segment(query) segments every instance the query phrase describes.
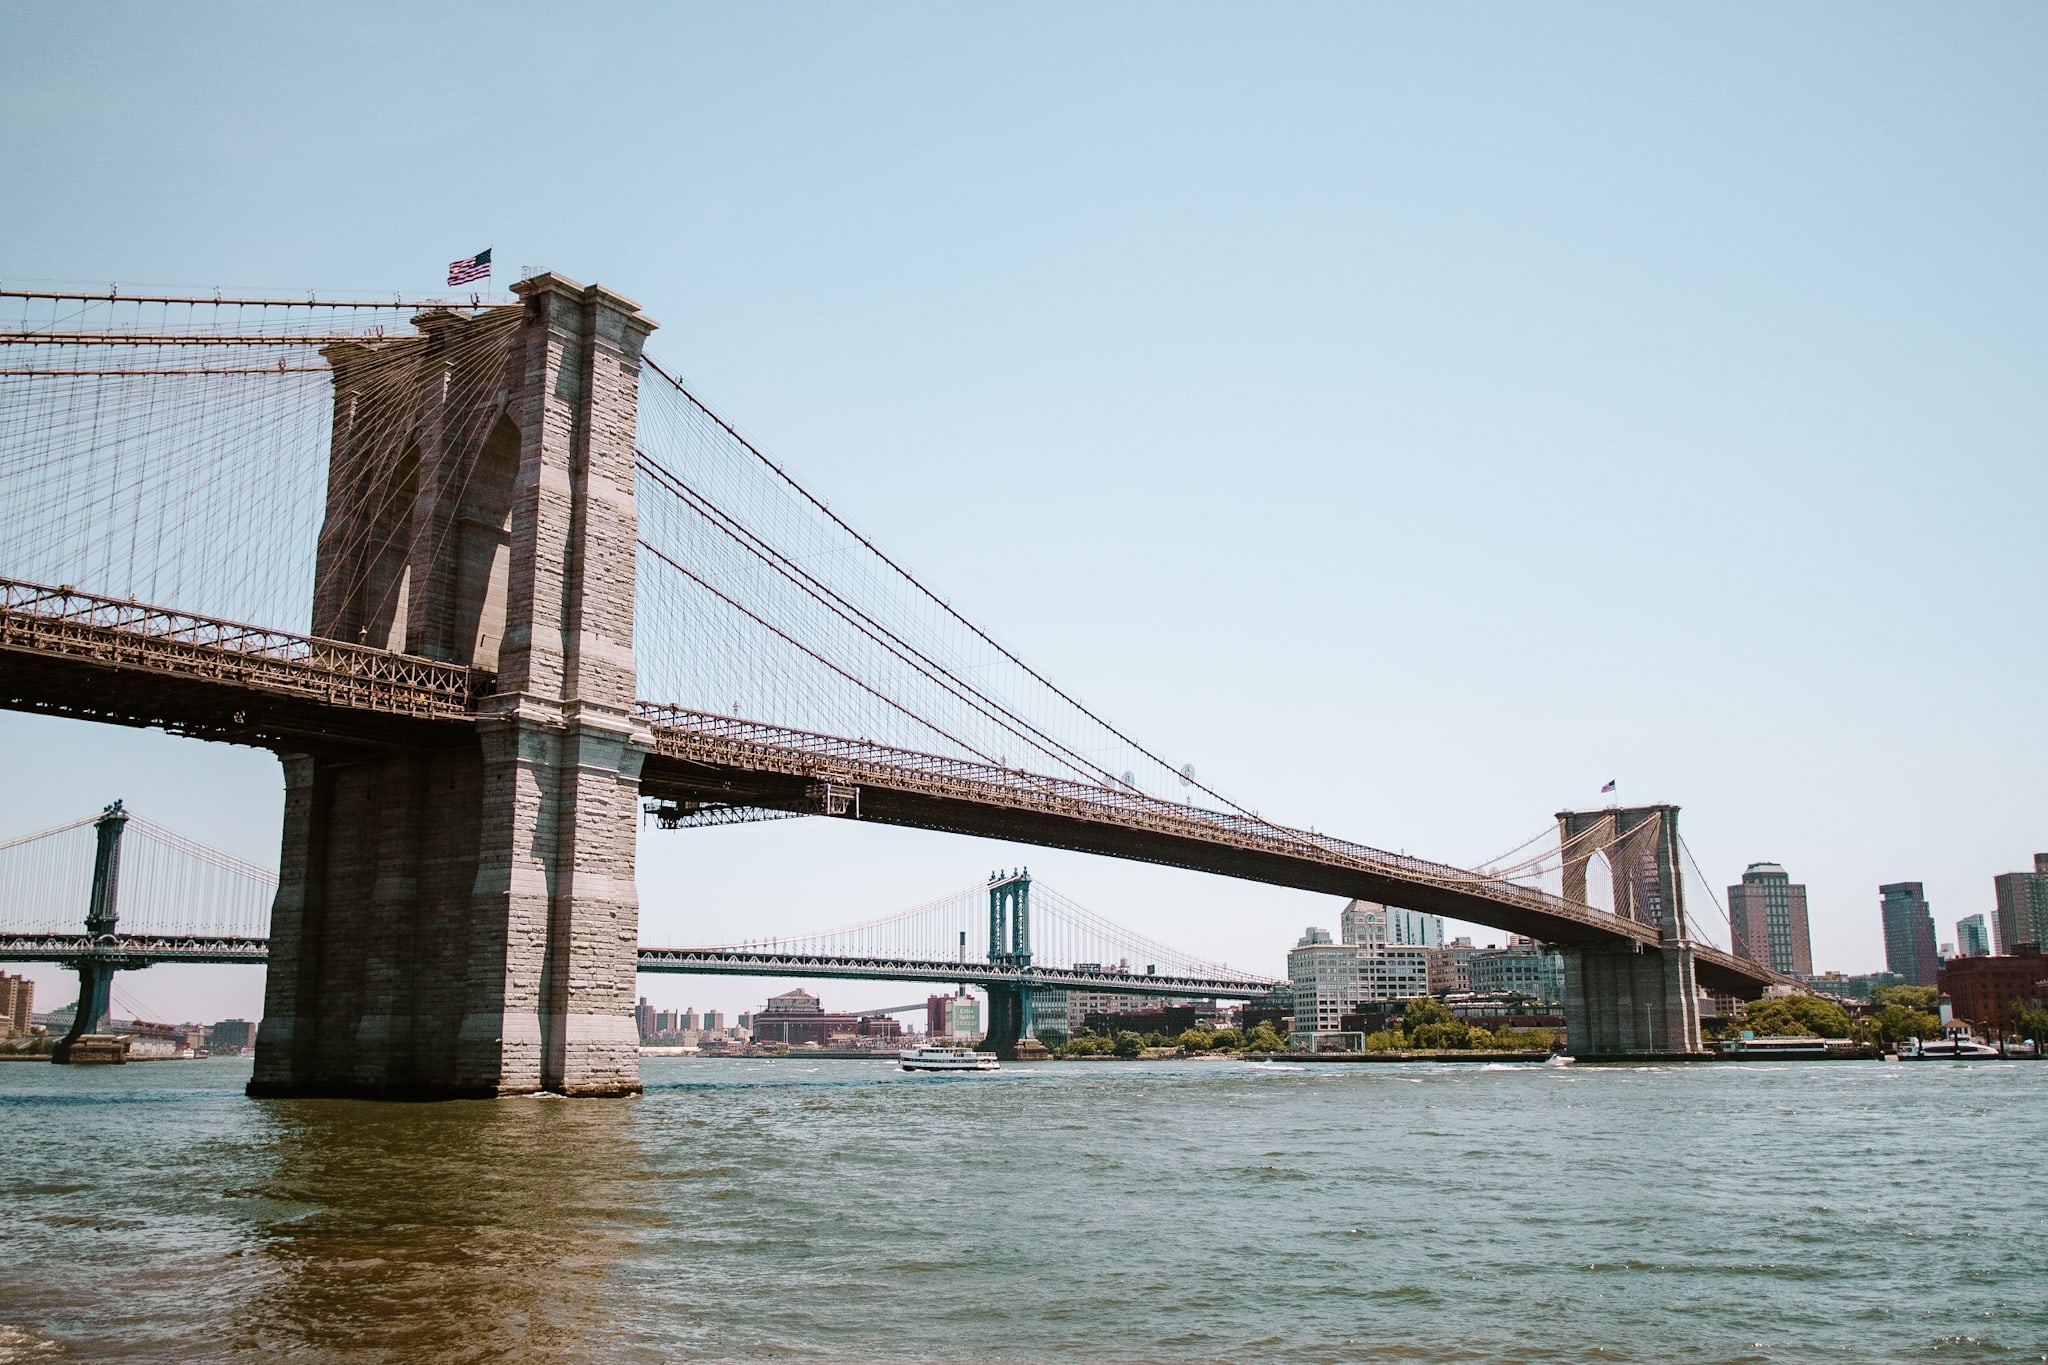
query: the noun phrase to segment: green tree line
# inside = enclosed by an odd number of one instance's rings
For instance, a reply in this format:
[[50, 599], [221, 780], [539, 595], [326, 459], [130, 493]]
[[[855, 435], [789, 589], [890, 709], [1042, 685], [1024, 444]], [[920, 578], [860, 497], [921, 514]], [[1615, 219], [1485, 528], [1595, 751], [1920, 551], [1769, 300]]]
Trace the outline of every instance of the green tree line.
[[1760, 1036], [1844, 1038], [1866, 1043], [1896, 1044], [1909, 1038], [1937, 1038], [1942, 1030], [1937, 1010], [1939, 994], [1935, 987], [1895, 986], [1877, 988], [1871, 993], [1876, 1012], [1853, 1020], [1845, 1007], [1810, 996], [1776, 997], [1750, 1002], [1714, 1033], [1719, 1038], [1733, 1038], [1746, 1028]]
[[1187, 1054], [1261, 1052], [1278, 1052], [1287, 1050], [1287, 1039], [1269, 1022], [1263, 1022], [1248, 1033], [1233, 1029], [1214, 1030], [1197, 1026], [1175, 1036], [1127, 1031], [1102, 1034], [1084, 1030], [1052, 1050], [1057, 1057], [1101, 1056], [1136, 1057], [1146, 1048], [1177, 1047]]
[[1456, 1050], [1461, 1051], [1516, 1051], [1547, 1050], [1556, 1044], [1555, 1030], [1537, 1028], [1516, 1028], [1505, 1024], [1493, 1030], [1458, 1018], [1445, 1004], [1427, 996], [1408, 1001], [1396, 1027], [1367, 1034], [1362, 1044], [1367, 1052]]

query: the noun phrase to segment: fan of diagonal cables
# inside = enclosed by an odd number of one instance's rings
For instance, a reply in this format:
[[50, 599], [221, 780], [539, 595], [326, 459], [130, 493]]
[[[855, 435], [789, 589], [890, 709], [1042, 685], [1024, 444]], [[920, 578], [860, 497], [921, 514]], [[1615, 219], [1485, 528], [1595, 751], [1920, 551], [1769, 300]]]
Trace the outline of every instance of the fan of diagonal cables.
[[[1559, 895], [1562, 891], [1566, 863], [1584, 863], [1589, 899], [1595, 907], [1613, 912], [1611, 878], [1616, 867], [1626, 872], [1633, 863], [1646, 877], [1655, 875], [1655, 859], [1645, 830], [1589, 824], [1567, 838], [1552, 823], [1519, 844], [1485, 861], [1476, 868], [1477, 875]], [[1681, 835], [1679, 842], [1687, 935], [1741, 953], [1725, 904]]]
[[[143, 817], [130, 814], [124, 824], [116, 867], [114, 904], [120, 933], [266, 937], [277, 883], [276, 873], [198, 842]], [[81, 933], [91, 901], [99, 837], [95, 826], [99, 817], [91, 816], [0, 843], [0, 933]]]
[[641, 696], [695, 709], [1174, 799], [1209, 799], [1238, 808], [1074, 698], [960, 612], [848, 523], [657, 363], [648, 361], [640, 389], [638, 500], [641, 544], [636, 636]]
[[[113, 291], [0, 288], [0, 576], [80, 589], [279, 629], [304, 630], [309, 624], [319, 530], [329, 496], [394, 500], [400, 485], [387, 476], [412, 428], [422, 365], [442, 366], [451, 384], [498, 384], [498, 375], [479, 353], [510, 345], [517, 308], [483, 309], [493, 325], [456, 329], [448, 346], [430, 354], [413, 318], [436, 305], [421, 301], [123, 295]], [[329, 465], [330, 426], [352, 415], [377, 429], [357, 431], [348, 459]], [[330, 356], [336, 346], [355, 349], [349, 392], [336, 392]], [[337, 573], [361, 572], [370, 555], [330, 554]], [[410, 511], [393, 506], [390, 517], [360, 520], [374, 526]]]
[[[720, 945], [735, 950], [840, 957], [982, 962], [990, 960], [989, 894], [986, 884], [975, 884], [902, 911], [834, 929]], [[1259, 979], [1250, 974], [1133, 932], [1060, 893], [1040, 880], [1029, 885], [1030, 948], [1033, 964], [1041, 968], [1101, 968], [1180, 977]]]

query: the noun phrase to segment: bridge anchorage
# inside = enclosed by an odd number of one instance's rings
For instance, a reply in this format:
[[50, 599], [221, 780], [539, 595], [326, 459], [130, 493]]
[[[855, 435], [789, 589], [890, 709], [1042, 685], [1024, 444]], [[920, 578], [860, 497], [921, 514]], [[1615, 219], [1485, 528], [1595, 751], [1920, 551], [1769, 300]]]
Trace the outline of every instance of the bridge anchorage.
[[884, 555], [643, 352], [655, 324], [624, 296], [547, 272], [516, 284], [517, 304], [478, 307], [274, 299], [134, 298], [0, 289], [0, 465], [0, 707], [266, 747], [282, 759], [286, 810], [252, 1094], [448, 1097], [551, 1091], [596, 1097], [637, 1091], [635, 842], [642, 800], [678, 828], [798, 814], [909, 826], [1156, 863], [1432, 912], [1564, 947], [1593, 1036], [1623, 1053], [1697, 1048], [1696, 1020], [1672, 1003], [1690, 971], [1715, 988], [1753, 994], [1778, 977], [1687, 936], [1674, 888], [1656, 917], [1592, 907], [1569, 887], [1553, 890], [1274, 823], [1230, 802], [1076, 701]]

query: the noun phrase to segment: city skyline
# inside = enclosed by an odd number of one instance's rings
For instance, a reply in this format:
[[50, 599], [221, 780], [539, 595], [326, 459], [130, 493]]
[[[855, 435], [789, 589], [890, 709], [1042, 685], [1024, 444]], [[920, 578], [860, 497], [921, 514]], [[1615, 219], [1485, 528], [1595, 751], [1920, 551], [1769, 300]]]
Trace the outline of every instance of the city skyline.
[[[261, 1014], [262, 967], [157, 965], [146, 970], [117, 973], [114, 991], [115, 1017], [167, 1022], [203, 1021], [231, 1006]], [[1948, 955], [1967, 956], [1980, 941], [1994, 954], [2006, 951], [1994, 943], [1997, 909], [1966, 915], [1955, 921], [1956, 941], [1936, 943], [1932, 906], [1919, 882], [1880, 885], [1875, 933], [1885, 965], [1857, 970], [1822, 961], [1796, 974], [1818, 976], [1832, 971], [1852, 976], [1897, 969], [1892, 954], [1920, 948], [1901, 949], [1894, 930], [1894, 905], [1922, 920], [1929, 965]], [[1342, 927], [1341, 944], [1357, 943], [1361, 932], [1375, 933], [1391, 943], [1444, 944], [1448, 927], [1473, 938], [1479, 948], [1515, 944], [1515, 937], [1487, 927], [1365, 901], [1315, 897], [1338, 908], [1328, 919]], [[750, 1010], [746, 1002], [765, 988], [772, 994], [805, 987], [800, 978], [649, 975], [638, 978], [641, 997], [663, 1012], [692, 1009], [699, 998], [729, 1018]], [[38, 1014], [67, 1006], [76, 995], [75, 974], [47, 963], [14, 964], [38, 992]], [[855, 1013], [898, 1003], [899, 989], [890, 983], [843, 979], [832, 983], [855, 999], [845, 1009]], [[2048, 874], [1998, 874], [1994, 879], [1995, 898], [2002, 905], [2015, 893], [2022, 908]], [[1767, 881], [1790, 881], [1780, 864], [1754, 861], [1745, 868], [1744, 883], [1760, 872]], [[1801, 914], [1786, 925], [1804, 924], [1804, 885], [1786, 887]], [[1736, 925], [1744, 923], [1736, 897], [1743, 884], [1728, 887], [1727, 906]], [[197, 1010], [158, 1009], [166, 1001], [198, 1002]], [[153, 990], [147, 978], [176, 982], [170, 991]], [[1285, 978], [1287, 948], [1280, 949], [1282, 964], [1272, 975]], [[1688, 897], [1697, 897], [1696, 875], [1688, 877]], [[1325, 942], [1333, 941], [1327, 930], [1312, 929]], [[1760, 893], [1757, 924], [1765, 924]], [[1910, 927], [1896, 931], [1910, 936], [1918, 931]], [[2036, 854], [2037, 870], [2048, 854]], [[1932, 985], [1932, 964], [1924, 971]]]

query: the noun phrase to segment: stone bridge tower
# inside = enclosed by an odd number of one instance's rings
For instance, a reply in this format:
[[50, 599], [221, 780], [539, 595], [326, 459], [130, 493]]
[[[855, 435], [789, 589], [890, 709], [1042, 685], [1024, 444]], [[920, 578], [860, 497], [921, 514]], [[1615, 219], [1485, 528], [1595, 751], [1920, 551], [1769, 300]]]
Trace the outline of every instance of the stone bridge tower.
[[1585, 903], [1588, 868], [1595, 851], [1603, 851], [1610, 867], [1615, 915], [1658, 928], [1660, 943], [1655, 947], [1633, 942], [1558, 945], [1565, 965], [1565, 1015], [1570, 1048], [1582, 1057], [1695, 1054], [1702, 1051], [1694, 959], [1684, 908], [1676, 805], [1557, 812], [1563, 859], [1563, 894], [1569, 900]]
[[472, 666], [479, 714], [469, 732], [399, 750], [326, 749], [283, 755], [287, 804], [263, 1018], [250, 1094], [432, 1098], [534, 1092], [616, 1096], [639, 1090], [632, 998], [638, 934], [634, 864], [639, 770], [651, 737], [634, 715], [635, 437], [641, 346], [654, 325], [622, 296], [547, 273], [513, 286], [521, 302], [463, 314], [439, 309], [416, 317], [419, 336], [329, 348], [336, 394], [326, 515], [319, 543], [312, 633]]

